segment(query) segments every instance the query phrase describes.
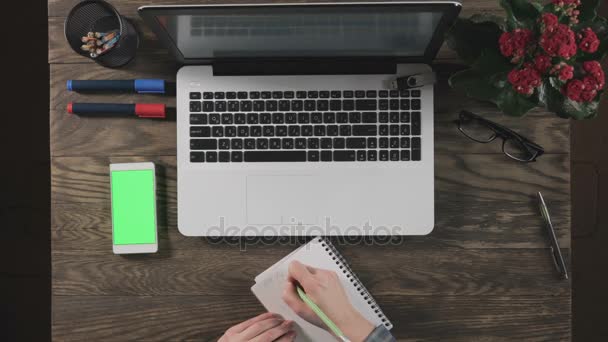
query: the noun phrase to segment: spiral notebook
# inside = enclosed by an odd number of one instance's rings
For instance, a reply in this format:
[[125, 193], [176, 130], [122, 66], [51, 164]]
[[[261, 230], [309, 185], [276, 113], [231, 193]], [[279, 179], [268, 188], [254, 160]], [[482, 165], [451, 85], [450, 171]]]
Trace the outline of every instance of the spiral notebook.
[[352, 304], [365, 318], [376, 326], [383, 324], [387, 329], [391, 329], [392, 325], [371, 295], [351, 269], [345, 260], [330, 241], [324, 238], [316, 237], [309, 243], [300, 247], [260, 274], [255, 279], [255, 284], [251, 289], [256, 296], [268, 311], [280, 314], [286, 319], [293, 320], [296, 324], [297, 342], [310, 341], [331, 341], [335, 340], [330, 333], [306, 321], [295, 314], [292, 309], [285, 304], [281, 297], [287, 278], [289, 263], [293, 260], [297, 260], [303, 263], [315, 267], [335, 271], [338, 275]]

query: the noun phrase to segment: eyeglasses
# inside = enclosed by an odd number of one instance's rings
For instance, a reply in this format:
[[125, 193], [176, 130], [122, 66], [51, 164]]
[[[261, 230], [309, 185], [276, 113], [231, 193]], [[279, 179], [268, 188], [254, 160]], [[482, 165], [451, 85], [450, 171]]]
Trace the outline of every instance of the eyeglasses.
[[513, 159], [522, 162], [531, 162], [544, 153], [544, 149], [540, 146], [521, 135], [501, 125], [495, 123], [470, 112], [462, 110], [459, 115], [459, 119], [454, 121], [458, 126], [459, 131], [472, 140], [481, 143], [488, 143], [493, 141], [498, 137], [503, 138], [502, 150], [504, 154]]

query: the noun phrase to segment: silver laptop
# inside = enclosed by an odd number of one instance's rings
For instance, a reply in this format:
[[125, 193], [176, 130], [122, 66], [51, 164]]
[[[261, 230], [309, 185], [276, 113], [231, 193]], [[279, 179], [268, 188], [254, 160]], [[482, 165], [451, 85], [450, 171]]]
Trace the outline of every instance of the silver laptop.
[[434, 227], [434, 170], [433, 85], [399, 90], [391, 88], [391, 82], [401, 76], [431, 73], [430, 64], [442, 43], [444, 34], [459, 13], [460, 3], [452, 1], [397, 1], [299, 4], [168, 6], [146, 6], [139, 9], [140, 14], [181, 63], [185, 64], [177, 74], [177, 121], [178, 229], [186, 236], [406, 235], [428, 234]]

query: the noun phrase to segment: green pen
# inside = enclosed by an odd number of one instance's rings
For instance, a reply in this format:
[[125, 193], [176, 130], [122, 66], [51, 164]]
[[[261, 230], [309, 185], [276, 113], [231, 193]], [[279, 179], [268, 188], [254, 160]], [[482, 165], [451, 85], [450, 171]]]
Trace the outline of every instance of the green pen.
[[304, 291], [300, 286], [296, 286], [297, 292], [301, 300], [308, 305], [311, 309], [324, 323], [332, 332], [335, 335], [339, 338], [344, 342], [351, 342], [344, 334], [328, 316], [308, 297]]

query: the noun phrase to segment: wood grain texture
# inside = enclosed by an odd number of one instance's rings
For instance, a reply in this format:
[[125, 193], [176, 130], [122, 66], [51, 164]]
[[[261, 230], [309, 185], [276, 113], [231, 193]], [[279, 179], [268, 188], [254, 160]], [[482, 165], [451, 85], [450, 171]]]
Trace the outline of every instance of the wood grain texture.
[[[78, 94], [64, 90], [67, 79], [159, 78], [174, 81], [178, 67], [136, 13], [139, 6], [159, 3], [155, 0], [110, 0], [122, 14], [132, 20], [143, 38], [136, 60], [123, 69], [105, 69], [71, 51], [63, 36], [63, 21], [76, 0], [49, 0], [49, 62], [51, 66], [50, 121], [51, 133], [53, 339], [59, 341], [103, 340], [148, 341], [215, 341], [225, 329], [264, 310], [249, 290], [255, 275], [295, 248], [298, 244], [264, 244], [258, 239], [219, 241], [182, 236], [177, 229], [176, 176], [176, 122], [119, 118], [90, 118], [67, 115], [65, 108], [69, 101], [95, 102], [162, 103], [175, 107], [175, 97], [158, 95], [114, 94]], [[537, 190], [544, 193], [567, 261], [570, 257], [570, 143], [568, 123], [538, 108], [522, 119], [503, 116], [494, 106], [469, 99], [463, 94], [449, 89], [443, 72], [435, 94], [436, 228], [429, 236], [394, 239], [392, 244], [370, 245], [363, 242], [338, 247], [396, 326], [393, 331], [400, 341], [566, 341], [571, 339], [571, 283], [558, 280], [548, 250], [548, 242], [534, 195]], [[110, 162], [154, 161], [158, 166], [159, 254], [119, 256], [112, 254], [109, 179]], [[460, 135], [452, 121], [463, 107], [516, 130], [544, 147], [547, 153], [531, 164], [515, 163], [502, 155], [500, 143], [477, 144]], [[503, 15], [497, 0], [463, 0], [463, 16], [479, 13]], [[444, 46], [438, 56], [437, 63], [459, 63], [455, 53]], [[167, 0], [162, 4], [190, 4], [213, 3], [204, 0]]]
[[[570, 244], [569, 162], [566, 154], [546, 155], [536, 163], [525, 164], [513, 163], [502, 155], [467, 154], [447, 155], [436, 158], [436, 229], [427, 239], [439, 245], [479, 248], [545, 248], [547, 244], [534, 195], [539, 190], [545, 194], [562, 247], [567, 248]], [[157, 157], [114, 157], [110, 158], [64, 157], [55, 157], [52, 164], [54, 249], [105, 249], [107, 245], [98, 243], [109, 242], [111, 231], [109, 199], [109, 163], [151, 160], [158, 164], [163, 176], [158, 178], [159, 221], [165, 229], [160, 232], [160, 238], [171, 242], [173, 249], [189, 249], [202, 247], [194, 240], [182, 237], [176, 230], [176, 161], [174, 156]]]
[[[246, 293], [236, 296], [150, 296], [146, 297], [120, 296], [53, 296], [56, 309], [53, 313], [53, 339], [59, 341], [100, 340], [191, 341], [216, 341], [226, 328], [258, 313], [263, 309], [252, 295]], [[570, 324], [569, 320], [570, 300], [547, 296], [483, 297], [457, 296], [405, 296], [383, 295], [376, 298], [395, 325], [393, 332], [400, 341], [509, 341], [513, 340], [538, 341], [570, 341]]]

